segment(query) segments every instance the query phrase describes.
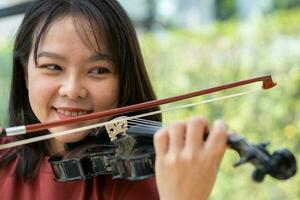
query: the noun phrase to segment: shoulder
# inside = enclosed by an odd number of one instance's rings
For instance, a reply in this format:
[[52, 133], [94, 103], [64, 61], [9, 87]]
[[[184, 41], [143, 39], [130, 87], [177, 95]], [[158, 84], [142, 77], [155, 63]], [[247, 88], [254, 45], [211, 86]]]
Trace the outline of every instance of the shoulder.
[[10, 136], [5, 136], [7, 137], [0, 137], [0, 145], [12, 142], [13, 140], [14, 139]]
[[0, 144], [3, 144], [8, 143], [13, 141], [13, 138], [8, 136], [4, 137], [0, 137]]

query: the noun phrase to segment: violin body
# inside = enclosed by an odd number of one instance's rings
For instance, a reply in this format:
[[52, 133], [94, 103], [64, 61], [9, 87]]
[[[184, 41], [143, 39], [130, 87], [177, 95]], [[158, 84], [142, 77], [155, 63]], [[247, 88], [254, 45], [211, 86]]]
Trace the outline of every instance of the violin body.
[[[118, 179], [139, 180], [154, 176], [154, 167], [155, 155], [153, 145], [153, 135], [157, 129], [150, 130], [151, 131], [136, 127], [132, 127], [128, 129], [128, 134], [120, 137], [112, 142], [103, 142], [96, 136], [89, 140], [88, 144], [84, 144], [72, 149], [73, 150], [59, 153], [49, 158], [50, 163], [57, 181], [66, 181], [86, 179], [105, 174], [112, 174], [113, 179]], [[103, 132], [99, 134], [104, 134]]]
[[[63, 181], [78, 180], [92, 178], [92, 177], [109, 173], [110, 164], [108, 164], [108, 158], [114, 154], [114, 149], [117, 148], [113, 145], [109, 145], [91, 144], [83, 147], [79, 147], [73, 151], [69, 152], [62, 152], [55, 155], [49, 158], [49, 161], [53, 170], [56, 181]], [[75, 153], [80, 148], [79, 154]]]

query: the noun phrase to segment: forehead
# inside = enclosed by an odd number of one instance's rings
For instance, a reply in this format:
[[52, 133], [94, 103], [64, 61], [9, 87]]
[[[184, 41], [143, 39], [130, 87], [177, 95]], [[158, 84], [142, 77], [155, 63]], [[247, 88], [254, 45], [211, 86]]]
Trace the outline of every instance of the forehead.
[[72, 53], [79, 51], [80, 52], [95, 52], [108, 53], [107, 51], [105, 37], [99, 27], [92, 23], [88, 20], [83, 17], [75, 17], [67, 16], [56, 19], [52, 22], [46, 30], [42, 33], [41, 38], [38, 45], [37, 53], [45, 48], [52, 48], [58, 50], [60, 49]]

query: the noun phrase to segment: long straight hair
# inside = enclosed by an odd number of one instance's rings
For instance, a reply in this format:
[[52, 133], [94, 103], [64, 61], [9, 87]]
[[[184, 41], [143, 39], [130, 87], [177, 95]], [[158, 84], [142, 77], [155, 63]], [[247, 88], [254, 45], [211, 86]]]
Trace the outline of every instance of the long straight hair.
[[[136, 33], [132, 24], [127, 14], [116, 0], [36, 0], [31, 7], [26, 13], [17, 33], [13, 51], [13, 64], [11, 90], [9, 104], [9, 125], [12, 126], [27, 124], [38, 123], [39, 121], [32, 111], [29, 101], [28, 93], [25, 82], [24, 72], [28, 63], [30, 52], [34, 52], [34, 57], [36, 62], [38, 47], [41, 39], [51, 25], [61, 18], [68, 16], [72, 17], [77, 32], [85, 43], [96, 51], [100, 51], [99, 46], [100, 40], [105, 43], [114, 65], [117, 69], [119, 76], [119, 84], [120, 88], [119, 99], [119, 106], [124, 106], [156, 99], [155, 95], [150, 82], [141, 53]], [[20, 147], [12, 148], [0, 162], [0, 166], [4, 166], [17, 157], [18, 161], [16, 172], [17, 177], [24, 181], [35, 177], [39, 168], [40, 164], [44, 157], [49, 151], [49, 146], [47, 140], [35, 143], [26, 145]], [[148, 119], [156, 121], [161, 121], [161, 115], [149, 116]], [[92, 31], [95, 40], [88, 39], [88, 34], [87, 30]], [[22, 136], [14, 137], [14, 140], [20, 140], [31, 136], [26, 135]], [[152, 111], [160, 109], [157, 107], [146, 111]], [[40, 135], [48, 133], [48, 131], [39, 132]], [[131, 115], [138, 114], [139, 112], [128, 114]], [[92, 41], [96, 41], [97, 44], [92, 44]], [[78, 20], [83, 17], [86, 20]]]

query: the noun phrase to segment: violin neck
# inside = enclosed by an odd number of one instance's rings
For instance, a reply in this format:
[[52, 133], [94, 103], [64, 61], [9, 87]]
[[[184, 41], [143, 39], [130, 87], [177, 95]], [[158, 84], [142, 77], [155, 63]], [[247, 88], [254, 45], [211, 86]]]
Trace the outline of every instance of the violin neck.
[[157, 131], [162, 127], [151, 126], [151, 127], [149, 126], [141, 125], [137, 125], [135, 126], [131, 126], [127, 131], [128, 134], [133, 135], [144, 136], [153, 137], [153, 135], [154, 135], [156, 131]]

